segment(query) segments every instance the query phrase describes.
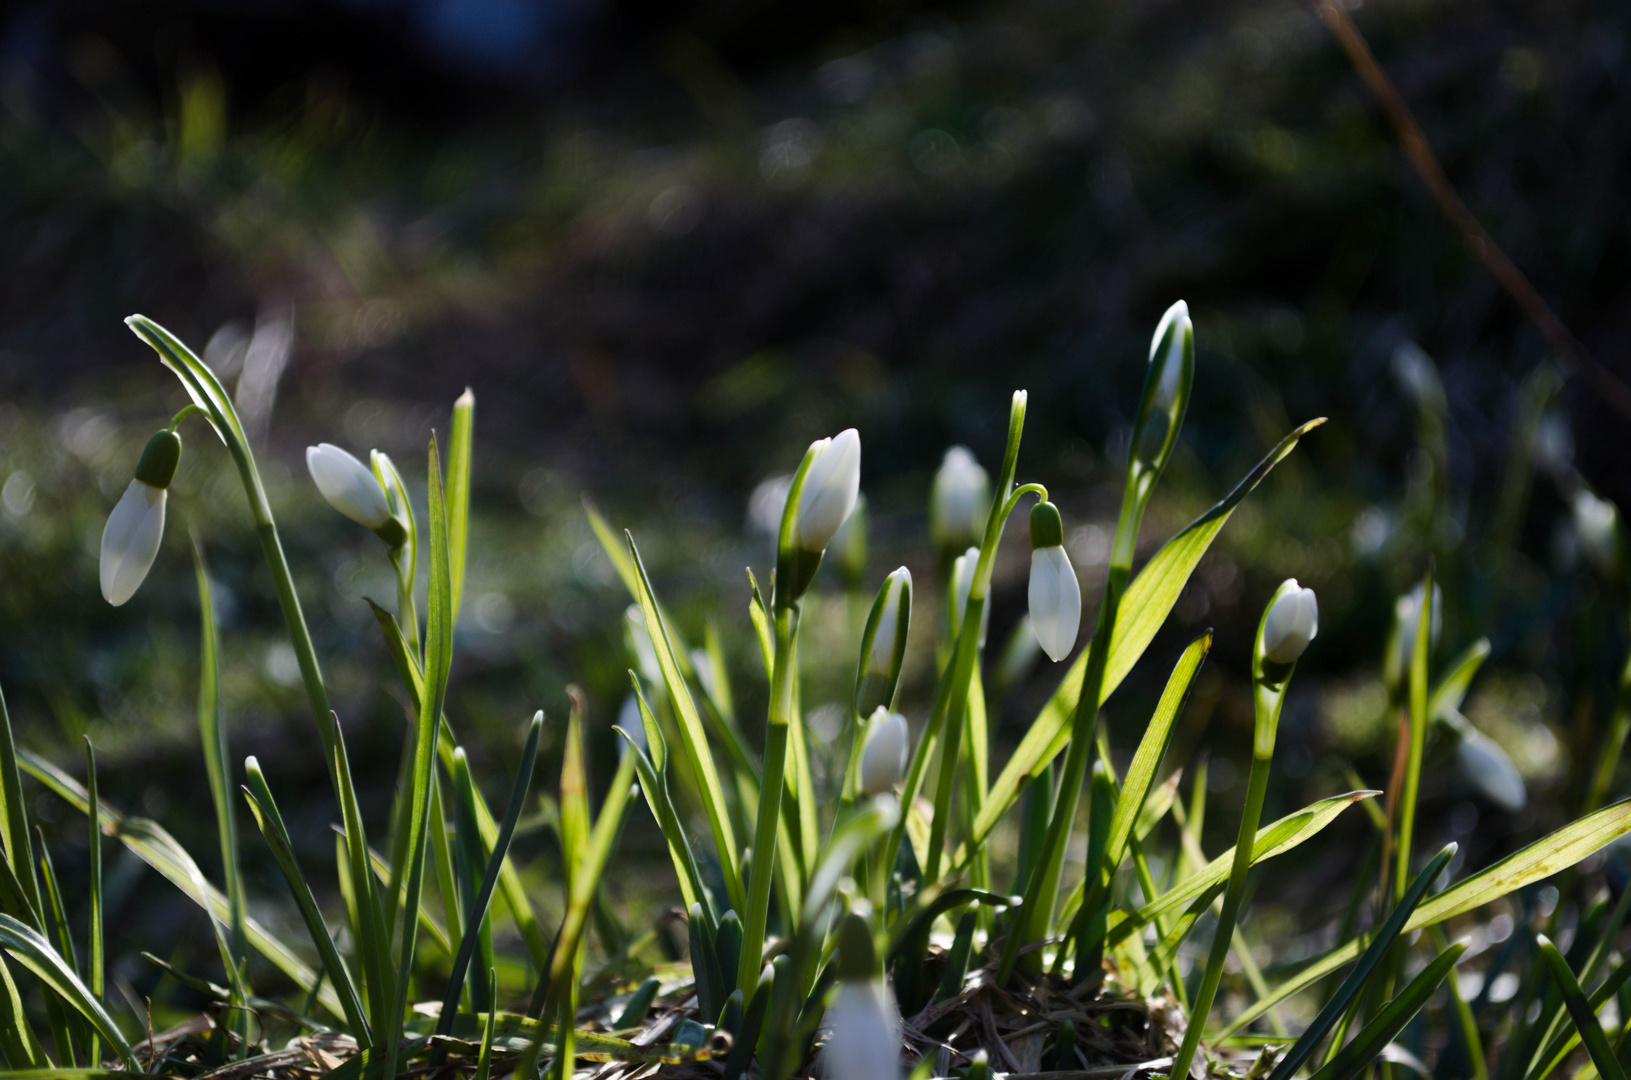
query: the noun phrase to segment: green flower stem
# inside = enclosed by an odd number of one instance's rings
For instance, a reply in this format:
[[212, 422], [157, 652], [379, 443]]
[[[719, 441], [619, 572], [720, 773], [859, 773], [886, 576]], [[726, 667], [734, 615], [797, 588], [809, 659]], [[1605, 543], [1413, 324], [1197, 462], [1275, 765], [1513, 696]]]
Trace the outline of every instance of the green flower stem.
[[750, 890], [736, 985], [747, 993], [756, 988], [760, 972], [767, 923], [771, 887], [775, 871], [778, 823], [780, 818], [793, 698], [793, 672], [795, 664], [799, 611], [796, 605], [788, 604], [777, 608], [773, 616], [776, 647], [774, 653], [766, 741], [751, 870]]
[[999, 977], [1005, 982], [1018, 962], [1031, 972], [1040, 971], [1044, 959], [1037, 950], [1021, 955], [1020, 949], [1047, 936], [1052, 922], [1069, 836], [1073, 826], [1080, 794], [1095, 746], [1094, 734], [1117, 610], [1130, 575], [1135, 540], [1151, 486], [1137, 484], [1138, 468], [1130, 469], [1119, 518], [1097, 626], [1089, 647], [1089, 656], [1073, 722], [1073, 730], [1052, 815], [1038, 864], [1025, 888], [1024, 898], [1003, 954]]
[[902, 798], [903, 811], [886, 848], [884, 873], [892, 869], [929, 756], [948, 716], [955, 718], [946, 733], [935, 797], [935, 805], [924, 877], [925, 882], [933, 882], [939, 877], [953, 791], [963, 722], [973, 670], [978, 661], [978, 639], [998, 545], [1006, 519], [1017, 502], [1018, 493], [1013, 490], [1018, 454], [1028, 399], [1025, 391], [1017, 391], [1012, 398], [1007, 439], [997, 492], [988, 517], [952, 659], [938, 689], [935, 705], [912, 759]]
[[194, 413], [208, 415], [201, 407], [195, 404], [189, 404], [174, 415], [168, 427], [169, 432], [174, 433], [182, 421]]
[[1195, 997], [1183, 1039], [1168, 1075], [1176, 1080], [1187, 1076], [1218, 989], [1227, 955], [1234, 941], [1234, 933], [1243, 899], [1269, 776], [1279, 717], [1289, 673], [1284, 680], [1274, 684], [1261, 677], [1253, 681], [1256, 717], [1252, 766], [1231, 871], [1201, 984]]
[[1415, 821], [1428, 720], [1428, 661], [1433, 614], [1433, 579], [1430, 571], [1423, 583], [1424, 592], [1409, 670], [1408, 704], [1409, 744], [1400, 800], [1393, 896], [1395, 904], [1402, 898], [1409, 880]]

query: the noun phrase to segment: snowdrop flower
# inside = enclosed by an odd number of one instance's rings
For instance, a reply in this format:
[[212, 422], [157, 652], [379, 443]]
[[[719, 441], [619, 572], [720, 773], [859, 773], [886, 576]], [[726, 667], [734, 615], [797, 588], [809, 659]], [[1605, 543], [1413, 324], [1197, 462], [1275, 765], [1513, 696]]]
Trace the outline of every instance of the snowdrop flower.
[[[1181, 385], [1183, 352], [1186, 340], [1192, 333], [1192, 325], [1186, 302], [1178, 299], [1163, 315], [1152, 337], [1150, 348], [1150, 364], [1161, 364], [1152, 407], [1158, 411], [1170, 412], [1176, 403]], [[1159, 361], [1156, 354], [1169, 329], [1174, 330]]]
[[900, 713], [890, 712], [881, 706], [875, 709], [868, 722], [858, 774], [858, 785], [861, 795], [869, 797], [891, 791], [904, 774], [907, 764], [909, 735], [905, 719]]
[[182, 444], [176, 432], [166, 430], [156, 433], [148, 442], [139, 461], [132, 481], [108, 518], [102, 538], [99, 563], [100, 587], [105, 600], [113, 606], [120, 606], [127, 602], [146, 577], [156, 556], [163, 532], [168, 487], [173, 479], [179, 460]]
[[872, 708], [892, 704], [904, 656], [906, 636], [910, 625], [912, 597], [912, 575], [904, 565], [892, 572], [881, 586], [864, 630], [853, 709], [858, 716], [869, 715]]
[[898, 1013], [891, 993], [878, 971], [875, 947], [865, 920], [853, 913], [845, 918], [839, 937], [839, 989], [825, 1019], [830, 1035], [822, 1051], [822, 1075], [831, 1080], [901, 1080], [901, 1039]]
[[1042, 502], [1033, 508], [1030, 519], [1032, 556], [1028, 595], [1030, 621], [1038, 641], [1051, 660], [1058, 662], [1070, 653], [1078, 634], [1081, 616], [1081, 600], [1079, 584], [1073, 567], [1063, 547], [1062, 521], [1056, 506], [1050, 502]]
[[968, 448], [958, 445], [947, 450], [932, 483], [930, 499], [930, 534], [935, 547], [947, 557], [980, 541], [990, 507], [991, 498], [988, 474]]
[[800, 489], [797, 509], [795, 546], [807, 552], [818, 553], [824, 550], [856, 505], [859, 489], [861, 446], [857, 429], [850, 428], [831, 438], [815, 443], [816, 453], [806, 472]]
[[[969, 547], [962, 555], [958, 556], [953, 565], [951, 584], [951, 632], [954, 639], [959, 633], [968, 604], [974, 574], [977, 567], [980, 552], [977, 547]], [[983, 646], [989, 624], [990, 608], [987, 604], [982, 610], [978, 644]]]
[[352, 520], [375, 532], [392, 547], [399, 545], [406, 534], [392, 513], [384, 488], [371, 470], [354, 456], [333, 444], [322, 443], [307, 448], [306, 459], [309, 471], [320, 492], [333, 508]]
[[1456, 727], [1462, 738], [1457, 748], [1457, 757], [1462, 770], [1484, 796], [1505, 810], [1515, 813], [1526, 805], [1526, 788], [1516, 767], [1502, 747], [1464, 720]]
[[1299, 586], [1295, 579], [1288, 579], [1276, 596], [1264, 617], [1261, 634], [1262, 655], [1268, 660], [1281, 664], [1289, 664], [1298, 659], [1318, 633], [1318, 612], [1317, 601], [1313, 590]]

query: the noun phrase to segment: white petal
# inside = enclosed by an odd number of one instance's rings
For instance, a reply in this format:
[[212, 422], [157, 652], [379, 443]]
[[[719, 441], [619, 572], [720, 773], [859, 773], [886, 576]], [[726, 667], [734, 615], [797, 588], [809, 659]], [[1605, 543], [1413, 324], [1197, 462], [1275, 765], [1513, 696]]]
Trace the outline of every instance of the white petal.
[[902, 593], [911, 583], [910, 571], [902, 566], [890, 574], [888, 581], [888, 591], [870, 647], [867, 663], [868, 673], [883, 674], [889, 670], [893, 661], [902, 603]]
[[100, 586], [105, 599], [115, 607], [127, 602], [145, 578], [156, 556], [163, 532], [167, 492], [133, 479], [109, 517], [103, 533], [99, 565]]
[[851, 427], [836, 435], [818, 454], [807, 470], [800, 492], [798, 515], [799, 546], [808, 551], [824, 550], [834, 534], [853, 509], [859, 490], [861, 447], [858, 431]]
[[830, 1080], [901, 1080], [901, 1044], [897, 1010], [886, 986], [874, 981], [842, 982], [828, 1014], [829, 1038], [822, 1051], [822, 1075]]
[[1063, 548], [1054, 546], [1033, 550], [1029, 587], [1029, 612], [1032, 626], [1041, 647], [1053, 661], [1058, 662], [1070, 653], [1078, 634], [1081, 615], [1081, 600], [1079, 586], [1074, 570]]
[[323, 443], [307, 449], [308, 470], [321, 493], [331, 506], [352, 520], [371, 529], [379, 529], [390, 520], [391, 515], [384, 491], [372, 472], [357, 458], [333, 444]]
[[1317, 601], [1312, 590], [1298, 586], [1295, 579], [1288, 579], [1289, 589], [1281, 591], [1264, 618], [1262, 636], [1264, 654], [1268, 660], [1283, 664], [1295, 661], [1306, 649], [1317, 633], [1318, 622]]
[[[1153, 400], [1154, 407], [1163, 411], [1170, 408], [1177, 396], [1182, 370], [1182, 359], [1185, 340], [1192, 328], [1186, 302], [1179, 300], [1170, 307], [1159, 323], [1151, 343], [1151, 363], [1161, 363], [1158, 383]], [[1174, 332], [1165, 354], [1158, 361], [1155, 352], [1169, 325], [1173, 327]]]
[[1502, 748], [1482, 733], [1469, 727], [1463, 733], [1463, 738], [1458, 748], [1458, 756], [1461, 766], [1468, 776], [1489, 799], [1506, 810], [1514, 812], [1523, 808], [1526, 803], [1526, 789], [1516, 767]]
[[880, 707], [869, 722], [858, 773], [859, 787], [863, 795], [872, 796], [891, 790], [904, 774], [907, 763], [909, 733], [904, 717], [898, 713], [887, 713]]

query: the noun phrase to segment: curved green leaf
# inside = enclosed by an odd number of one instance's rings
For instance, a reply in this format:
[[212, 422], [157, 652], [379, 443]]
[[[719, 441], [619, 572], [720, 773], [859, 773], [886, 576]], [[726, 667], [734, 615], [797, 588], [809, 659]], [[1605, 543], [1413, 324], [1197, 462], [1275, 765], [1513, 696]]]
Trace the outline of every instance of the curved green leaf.
[[143, 1071], [128, 1041], [101, 1004], [82, 982], [70, 964], [34, 929], [8, 915], [0, 914], [0, 947], [33, 973], [84, 1017], [114, 1049], [129, 1068], [138, 1072]]
[[1431, 962], [1348, 1044], [1328, 1063], [1314, 1074], [1312, 1080], [1350, 1080], [1371, 1064], [1420, 1009], [1457, 963], [1466, 946], [1458, 943], [1445, 950]]

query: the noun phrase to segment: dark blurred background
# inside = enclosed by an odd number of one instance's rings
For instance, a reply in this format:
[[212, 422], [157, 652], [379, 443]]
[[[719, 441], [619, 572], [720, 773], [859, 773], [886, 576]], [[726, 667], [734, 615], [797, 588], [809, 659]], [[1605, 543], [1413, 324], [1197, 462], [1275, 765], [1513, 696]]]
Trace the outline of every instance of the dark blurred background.
[[[1231, 808], [1231, 759], [1248, 740], [1247, 647], [1262, 602], [1285, 575], [1317, 589], [1323, 621], [1285, 716], [1272, 814], [1388, 772], [1394, 729], [1380, 667], [1395, 598], [1434, 564], [1447, 597], [1439, 664], [1483, 634], [1494, 651], [1463, 712], [1510, 755], [1529, 788], [1521, 810], [1494, 804], [1445, 741], [1423, 790], [1432, 837], [1459, 838], [1474, 866], [1578, 813], [1627, 646], [1623, 535], [1591, 498], [1631, 498], [1622, 417], [1561, 362], [1440, 217], [1347, 60], [1299, 0], [758, 3], [747, 0], [372, 0], [157, 3], [41, 0], [0, 10], [0, 674], [21, 742], [77, 771], [79, 736], [95, 738], [115, 804], [159, 818], [215, 868], [195, 724], [197, 616], [185, 534], [196, 532], [221, 583], [226, 699], [235, 755], [259, 754], [315, 864], [326, 864], [333, 811], [276, 605], [227, 455], [192, 422], [164, 551], [136, 600], [111, 610], [95, 584], [99, 531], [144, 442], [186, 399], [120, 319], [139, 311], [171, 327], [217, 365], [249, 422], [374, 816], [382, 819], [399, 758], [404, 717], [363, 595], [392, 596], [379, 543], [325, 507], [305, 475], [302, 448], [319, 440], [391, 452], [423, 496], [423, 446], [466, 384], [478, 395], [474, 543], [450, 707], [496, 800], [531, 710], [562, 716], [567, 682], [585, 686], [602, 778], [615, 751], [607, 728], [626, 689], [621, 591], [579, 508], [585, 494], [635, 536], [690, 638], [717, 615], [749, 719], [764, 696], [746, 621], [744, 564], [766, 571], [768, 543], [747, 512], [756, 485], [793, 467], [808, 440], [853, 425], [862, 432], [873, 554], [855, 594], [829, 574], [805, 710], [845, 697], [857, 612], [893, 565], [913, 567], [921, 601], [907, 711], [927, 709], [940, 598], [924, 527], [929, 481], [946, 447], [962, 442], [994, 470], [1013, 388], [1031, 392], [1022, 477], [1047, 482], [1062, 508], [1090, 610], [1097, 598], [1150, 331], [1174, 298], [1194, 313], [1199, 367], [1187, 430], [1143, 534], [1146, 553], [1226, 491], [1294, 423], [1331, 417], [1239, 512], [1110, 712], [1114, 745], [1129, 752], [1177, 649], [1202, 626], [1217, 626], [1219, 645], [1173, 752], [1176, 765], [1211, 747], [1211, 785]], [[1623, 379], [1631, 330], [1631, 8], [1611, 0], [1371, 0], [1349, 8], [1473, 211], [1579, 338]], [[157, 878], [124, 862], [114, 943], [127, 953], [184, 924], [198, 939], [183, 958], [209, 964], [206, 925]], [[996, 702], [998, 755], [1018, 737], [1058, 677], [1037, 669]], [[991, 640], [1003, 643], [1024, 610], [1024, 549], [1017, 526], [1000, 568]], [[42, 796], [72, 878], [84, 843], [63, 805]], [[269, 919], [282, 886], [253, 836], [245, 844]], [[1306, 883], [1354, 872], [1352, 851], [1335, 843]], [[656, 832], [641, 819], [626, 844], [667, 873]], [[617, 883], [635, 910], [669, 900], [659, 884]], [[540, 827], [526, 838], [546, 868], [552, 852]], [[1207, 818], [1221, 838], [1235, 827], [1232, 809]]]

